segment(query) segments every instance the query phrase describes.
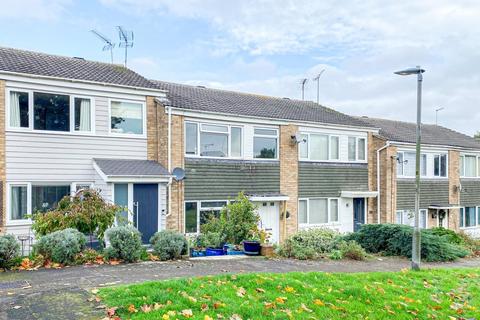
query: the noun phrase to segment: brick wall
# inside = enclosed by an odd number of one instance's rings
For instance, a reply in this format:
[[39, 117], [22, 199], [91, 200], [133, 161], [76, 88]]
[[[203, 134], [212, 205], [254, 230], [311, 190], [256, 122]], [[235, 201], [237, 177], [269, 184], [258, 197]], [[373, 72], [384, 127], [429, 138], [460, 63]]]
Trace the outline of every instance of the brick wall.
[[[448, 166], [449, 188], [449, 205], [460, 205], [460, 193], [459, 189], [460, 185], [460, 156], [459, 151], [449, 150], [448, 157]], [[459, 230], [459, 209], [450, 209], [449, 211], [448, 228], [454, 230]]]
[[6, 224], [6, 187], [5, 182], [6, 178], [5, 165], [5, 106], [6, 101], [5, 96], [5, 81], [0, 79], [0, 199], [1, 203], [0, 210], [0, 234], [6, 230], [4, 228]]
[[[378, 191], [377, 186], [377, 150], [381, 148], [386, 144], [386, 140], [375, 135], [369, 132], [368, 137], [368, 183], [369, 191]], [[378, 223], [377, 209], [377, 205], [379, 200], [377, 197], [367, 198], [367, 224]]]
[[297, 232], [298, 228], [298, 220], [297, 216], [298, 210], [298, 145], [292, 142], [291, 136], [295, 134], [298, 130], [298, 127], [294, 125], [288, 125], [284, 126], [280, 126], [280, 148], [279, 152], [280, 166], [280, 192], [290, 198], [286, 203], [286, 211], [289, 211], [290, 217], [284, 221], [285, 217], [280, 221], [281, 226], [280, 241], [283, 241], [284, 239]]
[[153, 160], [158, 161], [158, 146], [159, 146], [158, 142], [157, 119], [158, 121], [156, 103], [153, 96], [147, 96], [146, 102], [147, 120], [147, 160]]
[[396, 179], [396, 169], [397, 163], [396, 159], [397, 153], [397, 147], [393, 146], [389, 146], [380, 152], [380, 173], [381, 177], [380, 184], [380, 203], [381, 223], [395, 223], [396, 199], [396, 190], [397, 186]]

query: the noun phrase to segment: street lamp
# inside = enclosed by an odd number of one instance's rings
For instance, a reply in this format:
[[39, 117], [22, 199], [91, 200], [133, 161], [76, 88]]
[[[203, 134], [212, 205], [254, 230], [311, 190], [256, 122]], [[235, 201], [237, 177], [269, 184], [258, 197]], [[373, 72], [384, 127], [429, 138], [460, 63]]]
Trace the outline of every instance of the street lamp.
[[417, 74], [417, 112], [416, 135], [416, 152], [415, 175], [415, 201], [414, 224], [414, 229], [412, 241], [412, 257], [411, 268], [414, 270], [420, 270], [421, 250], [421, 237], [419, 225], [419, 214], [420, 192], [420, 163], [421, 141], [421, 105], [422, 85], [424, 69], [419, 66], [402, 70], [394, 73], [402, 76], [413, 75]]
[[445, 109], [443, 108], [445, 107], [440, 107], [436, 109], [435, 110], [436, 114], [435, 115], [435, 125], [438, 125], [438, 112]]

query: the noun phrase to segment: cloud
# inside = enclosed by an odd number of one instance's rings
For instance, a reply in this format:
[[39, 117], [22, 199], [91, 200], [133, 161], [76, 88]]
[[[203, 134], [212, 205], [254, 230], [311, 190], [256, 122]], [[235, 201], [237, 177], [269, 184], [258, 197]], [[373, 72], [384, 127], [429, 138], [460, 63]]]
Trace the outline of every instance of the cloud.
[[16, 0], [3, 0], [1, 3], [2, 8], [0, 11], [0, 17], [7, 19], [33, 19], [41, 21], [46, 21], [61, 20], [67, 8], [73, 2], [70, 0], [24, 0], [20, 1]]

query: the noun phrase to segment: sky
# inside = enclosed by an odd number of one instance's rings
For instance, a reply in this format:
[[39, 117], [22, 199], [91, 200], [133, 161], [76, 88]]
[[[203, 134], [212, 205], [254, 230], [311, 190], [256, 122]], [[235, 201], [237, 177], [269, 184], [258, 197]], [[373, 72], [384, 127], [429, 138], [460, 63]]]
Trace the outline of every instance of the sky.
[[[111, 53], [102, 50], [102, 42], [89, 31], [95, 29], [118, 43], [118, 36], [115, 27], [119, 25], [135, 33], [134, 46], [128, 52], [128, 66], [148, 78], [281, 97], [301, 99], [301, 79], [306, 78], [305, 100], [317, 101], [317, 84], [312, 78], [325, 69], [319, 81], [320, 103], [351, 115], [387, 118], [414, 122], [416, 118], [416, 78], [394, 75], [394, 71], [418, 65], [425, 69], [423, 85], [423, 123], [435, 123], [435, 109], [445, 108], [438, 112], [438, 123], [470, 135], [480, 130], [480, 1], [410, 0], [397, 1], [347, 0], [340, 1], [322, 0], [115, 0], [0, 0], [0, 46], [10, 47], [109, 62]], [[114, 63], [123, 63], [124, 55], [123, 49], [115, 48]]]

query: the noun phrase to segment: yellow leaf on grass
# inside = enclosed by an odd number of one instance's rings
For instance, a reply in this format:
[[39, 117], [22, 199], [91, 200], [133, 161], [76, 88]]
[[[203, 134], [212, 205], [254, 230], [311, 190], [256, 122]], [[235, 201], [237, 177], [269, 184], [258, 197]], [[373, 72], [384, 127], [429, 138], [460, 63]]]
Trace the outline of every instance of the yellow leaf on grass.
[[133, 304], [130, 304], [127, 310], [129, 311], [127, 312], [134, 313], [138, 312], [138, 311]]
[[284, 304], [287, 299], [286, 297], [277, 297], [275, 300], [277, 303]]
[[284, 290], [285, 292], [290, 293], [294, 293], [296, 291], [293, 287], [287, 286], [286, 286]]
[[265, 290], [261, 288], [256, 288], [256, 291], [260, 293], [265, 293]]
[[205, 315], [204, 318], [204, 320], [213, 320], [213, 318], [208, 315]]
[[184, 317], [189, 318], [193, 317], [193, 313], [191, 309], [185, 309], [181, 311], [181, 313]]
[[307, 307], [304, 303], [302, 303], [300, 308], [304, 311], [311, 313], [313, 311]]
[[322, 300], [318, 299], [315, 299], [314, 302], [315, 305], [320, 306], [324, 306], [325, 304]]
[[162, 319], [163, 320], [169, 320], [170, 318], [171, 317], [167, 314], [163, 314]]
[[264, 307], [267, 309], [271, 309], [275, 308], [275, 304], [270, 302], [264, 302]]
[[176, 314], [176, 312], [172, 310], [171, 310], [167, 312], [167, 315], [171, 316], [175, 316]]
[[230, 320], [242, 320], [242, 318], [237, 314], [233, 314], [230, 318]]
[[239, 287], [241, 288], [238, 288], [237, 293], [236, 291], [237, 296], [242, 297], [244, 297], [246, 293], [246, 291], [243, 287]]

